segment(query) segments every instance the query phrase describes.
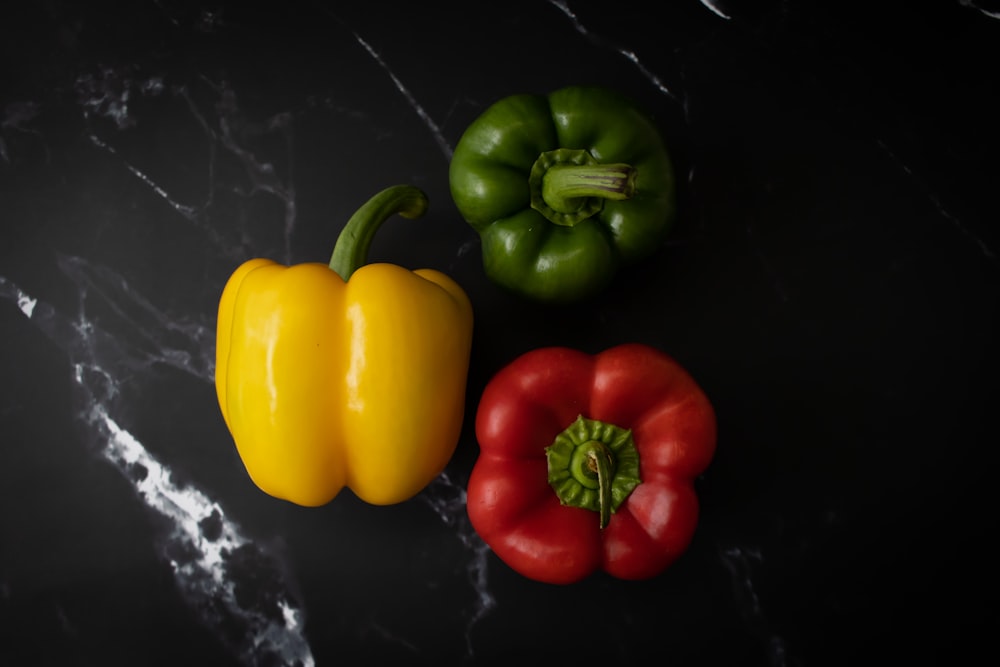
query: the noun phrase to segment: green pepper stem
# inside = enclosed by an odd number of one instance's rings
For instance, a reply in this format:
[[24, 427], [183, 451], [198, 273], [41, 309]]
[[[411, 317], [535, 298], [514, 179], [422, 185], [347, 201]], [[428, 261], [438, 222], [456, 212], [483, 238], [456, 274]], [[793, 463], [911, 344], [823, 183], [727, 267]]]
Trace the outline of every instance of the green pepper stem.
[[600, 164], [598, 165], [555, 165], [547, 170], [542, 180], [542, 197], [547, 205], [555, 211], [562, 213], [572, 213], [580, 208], [585, 198], [593, 197], [619, 201], [631, 198], [635, 192], [635, 169], [626, 164]]
[[425, 214], [429, 205], [427, 197], [420, 189], [409, 185], [397, 185], [389, 187], [374, 195], [353, 214], [339, 235], [328, 266], [345, 281], [359, 268], [365, 264], [372, 241], [380, 225], [395, 213], [410, 220], [418, 218]]
[[571, 227], [601, 211], [606, 200], [622, 201], [635, 196], [637, 172], [631, 165], [621, 163], [601, 164], [586, 150], [560, 148], [542, 153], [532, 166], [528, 179], [532, 207], [554, 224]]

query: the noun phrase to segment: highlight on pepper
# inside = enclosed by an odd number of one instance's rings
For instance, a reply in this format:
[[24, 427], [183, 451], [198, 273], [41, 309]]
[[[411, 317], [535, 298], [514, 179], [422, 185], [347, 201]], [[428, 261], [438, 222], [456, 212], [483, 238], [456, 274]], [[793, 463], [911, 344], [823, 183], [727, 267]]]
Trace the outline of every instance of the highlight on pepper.
[[361, 499], [375, 505], [395, 504], [415, 496], [443, 471], [457, 447], [463, 419], [473, 324], [472, 306], [464, 290], [447, 275], [432, 269], [408, 270], [390, 263], [365, 264], [371, 242], [381, 223], [396, 214], [410, 219], [423, 216], [429, 205], [425, 194], [414, 186], [396, 185], [377, 193], [352, 216], [338, 237], [329, 264], [311, 263], [284, 266], [267, 259], [251, 259], [237, 268], [222, 291], [218, 314], [215, 382], [220, 410], [251, 480], [265, 493], [304, 506], [324, 505], [347, 486]]
[[686, 551], [695, 533], [700, 508], [693, 481], [709, 466], [716, 448], [716, 421], [713, 406], [691, 375], [666, 353], [641, 343], [618, 345], [593, 355], [561, 346], [528, 351], [503, 368], [486, 384], [477, 411], [475, 429], [480, 451], [467, 484], [467, 510], [472, 526], [497, 556], [511, 568], [530, 579], [553, 584], [573, 584], [600, 570], [620, 579], [643, 580], [660, 574]]
[[545, 95], [517, 94], [496, 101], [468, 126], [457, 144], [449, 168], [450, 193], [461, 215], [481, 236], [484, 272], [493, 282], [521, 296], [541, 302], [575, 302], [598, 293], [609, 285], [619, 268], [647, 258], [661, 246], [676, 218], [676, 190], [673, 164], [655, 123], [629, 100], [606, 87], [570, 86]]

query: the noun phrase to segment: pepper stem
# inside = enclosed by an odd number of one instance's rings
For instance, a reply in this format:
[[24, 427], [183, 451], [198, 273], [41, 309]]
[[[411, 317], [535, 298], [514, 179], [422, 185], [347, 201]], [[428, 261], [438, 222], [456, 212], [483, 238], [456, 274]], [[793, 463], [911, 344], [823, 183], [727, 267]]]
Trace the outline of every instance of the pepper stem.
[[614, 464], [614, 458], [610, 451], [603, 443], [595, 442], [595, 447], [587, 451], [588, 467], [597, 476], [598, 486], [599, 516], [599, 528], [604, 529], [610, 521], [611, 509], [611, 486]]
[[641, 481], [639, 474], [639, 457], [631, 432], [615, 425], [580, 417], [555, 438], [553, 444], [546, 448], [549, 482], [562, 504], [598, 512], [600, 529], [606, 528], [612, 515]]
[[630, 165], [622, 163], [600, 164], [588, 151], [573, 149], [558, 149], [541, 154], [532, 167], [529, 177], [529, 187], [531, 195], [531, 206], [556, 225], [573, 226], [602, 210], [605, 200], [621, 201], [631, 198], [636, 192], [636, 169]]
[[374, 236], [381, 224], [394, 214], [410, 219], [418, 218], [425, 214], [429, 205], [428, 199], [423, 191], [411, 185], [397, 185], [389, 187], [374, 195], [353, 214], [339, 235], [328, 266], [346, 282], [358, 268], [364, 265]]

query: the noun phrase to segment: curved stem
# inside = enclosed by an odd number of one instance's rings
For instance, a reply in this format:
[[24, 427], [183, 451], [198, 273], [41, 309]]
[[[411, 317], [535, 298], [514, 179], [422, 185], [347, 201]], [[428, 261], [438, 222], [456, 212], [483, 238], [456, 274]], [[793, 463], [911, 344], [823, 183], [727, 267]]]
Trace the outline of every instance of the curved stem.
[[420, 218], [426, 211], [429, 204], [427, 197], [420, 189], [409, 185], [395, 185], [387, 188], [373, 196], [352, 215], [339, 236], [328, 265], [346, 282], [354, 272], [366, 263], [369, 249], [375, 234], [381, 224], [394, 214], [410, 219]]
[[599, 524], [602, 529], [608, 525], [613, 514], [641, 482], [639, 456], [631, 431], [609, 423], [587, 419], [581, 415], [561, 433], [556, 436], [552, 444], [546, 448], [548, 482], [563, 505], [586, 509], [599, 513]]

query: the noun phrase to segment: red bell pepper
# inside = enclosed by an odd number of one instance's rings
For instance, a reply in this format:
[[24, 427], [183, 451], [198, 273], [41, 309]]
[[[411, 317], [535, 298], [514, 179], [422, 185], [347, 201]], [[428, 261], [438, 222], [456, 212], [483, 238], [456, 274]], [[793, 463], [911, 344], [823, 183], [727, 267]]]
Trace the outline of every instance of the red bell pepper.
[[554, 584], [572, 584], [601, 569], [614, 577], [631, 580], [648, 579], [662, 572], [686, 550], [694, 533], [700, 511], [693, 480], [707, 468], [714, 454], [716, 439], [715, 413], [707, 397], [685, 369], [663, 352], [643, 344], [624, 344], [593, 355], [562, 347], [541, 348], [524, 354], [499, 371], [485, 386], [474, 425], [481, 450], [467, 485], [467, 510], [474, 529], [504, 563], [528, 578]]

